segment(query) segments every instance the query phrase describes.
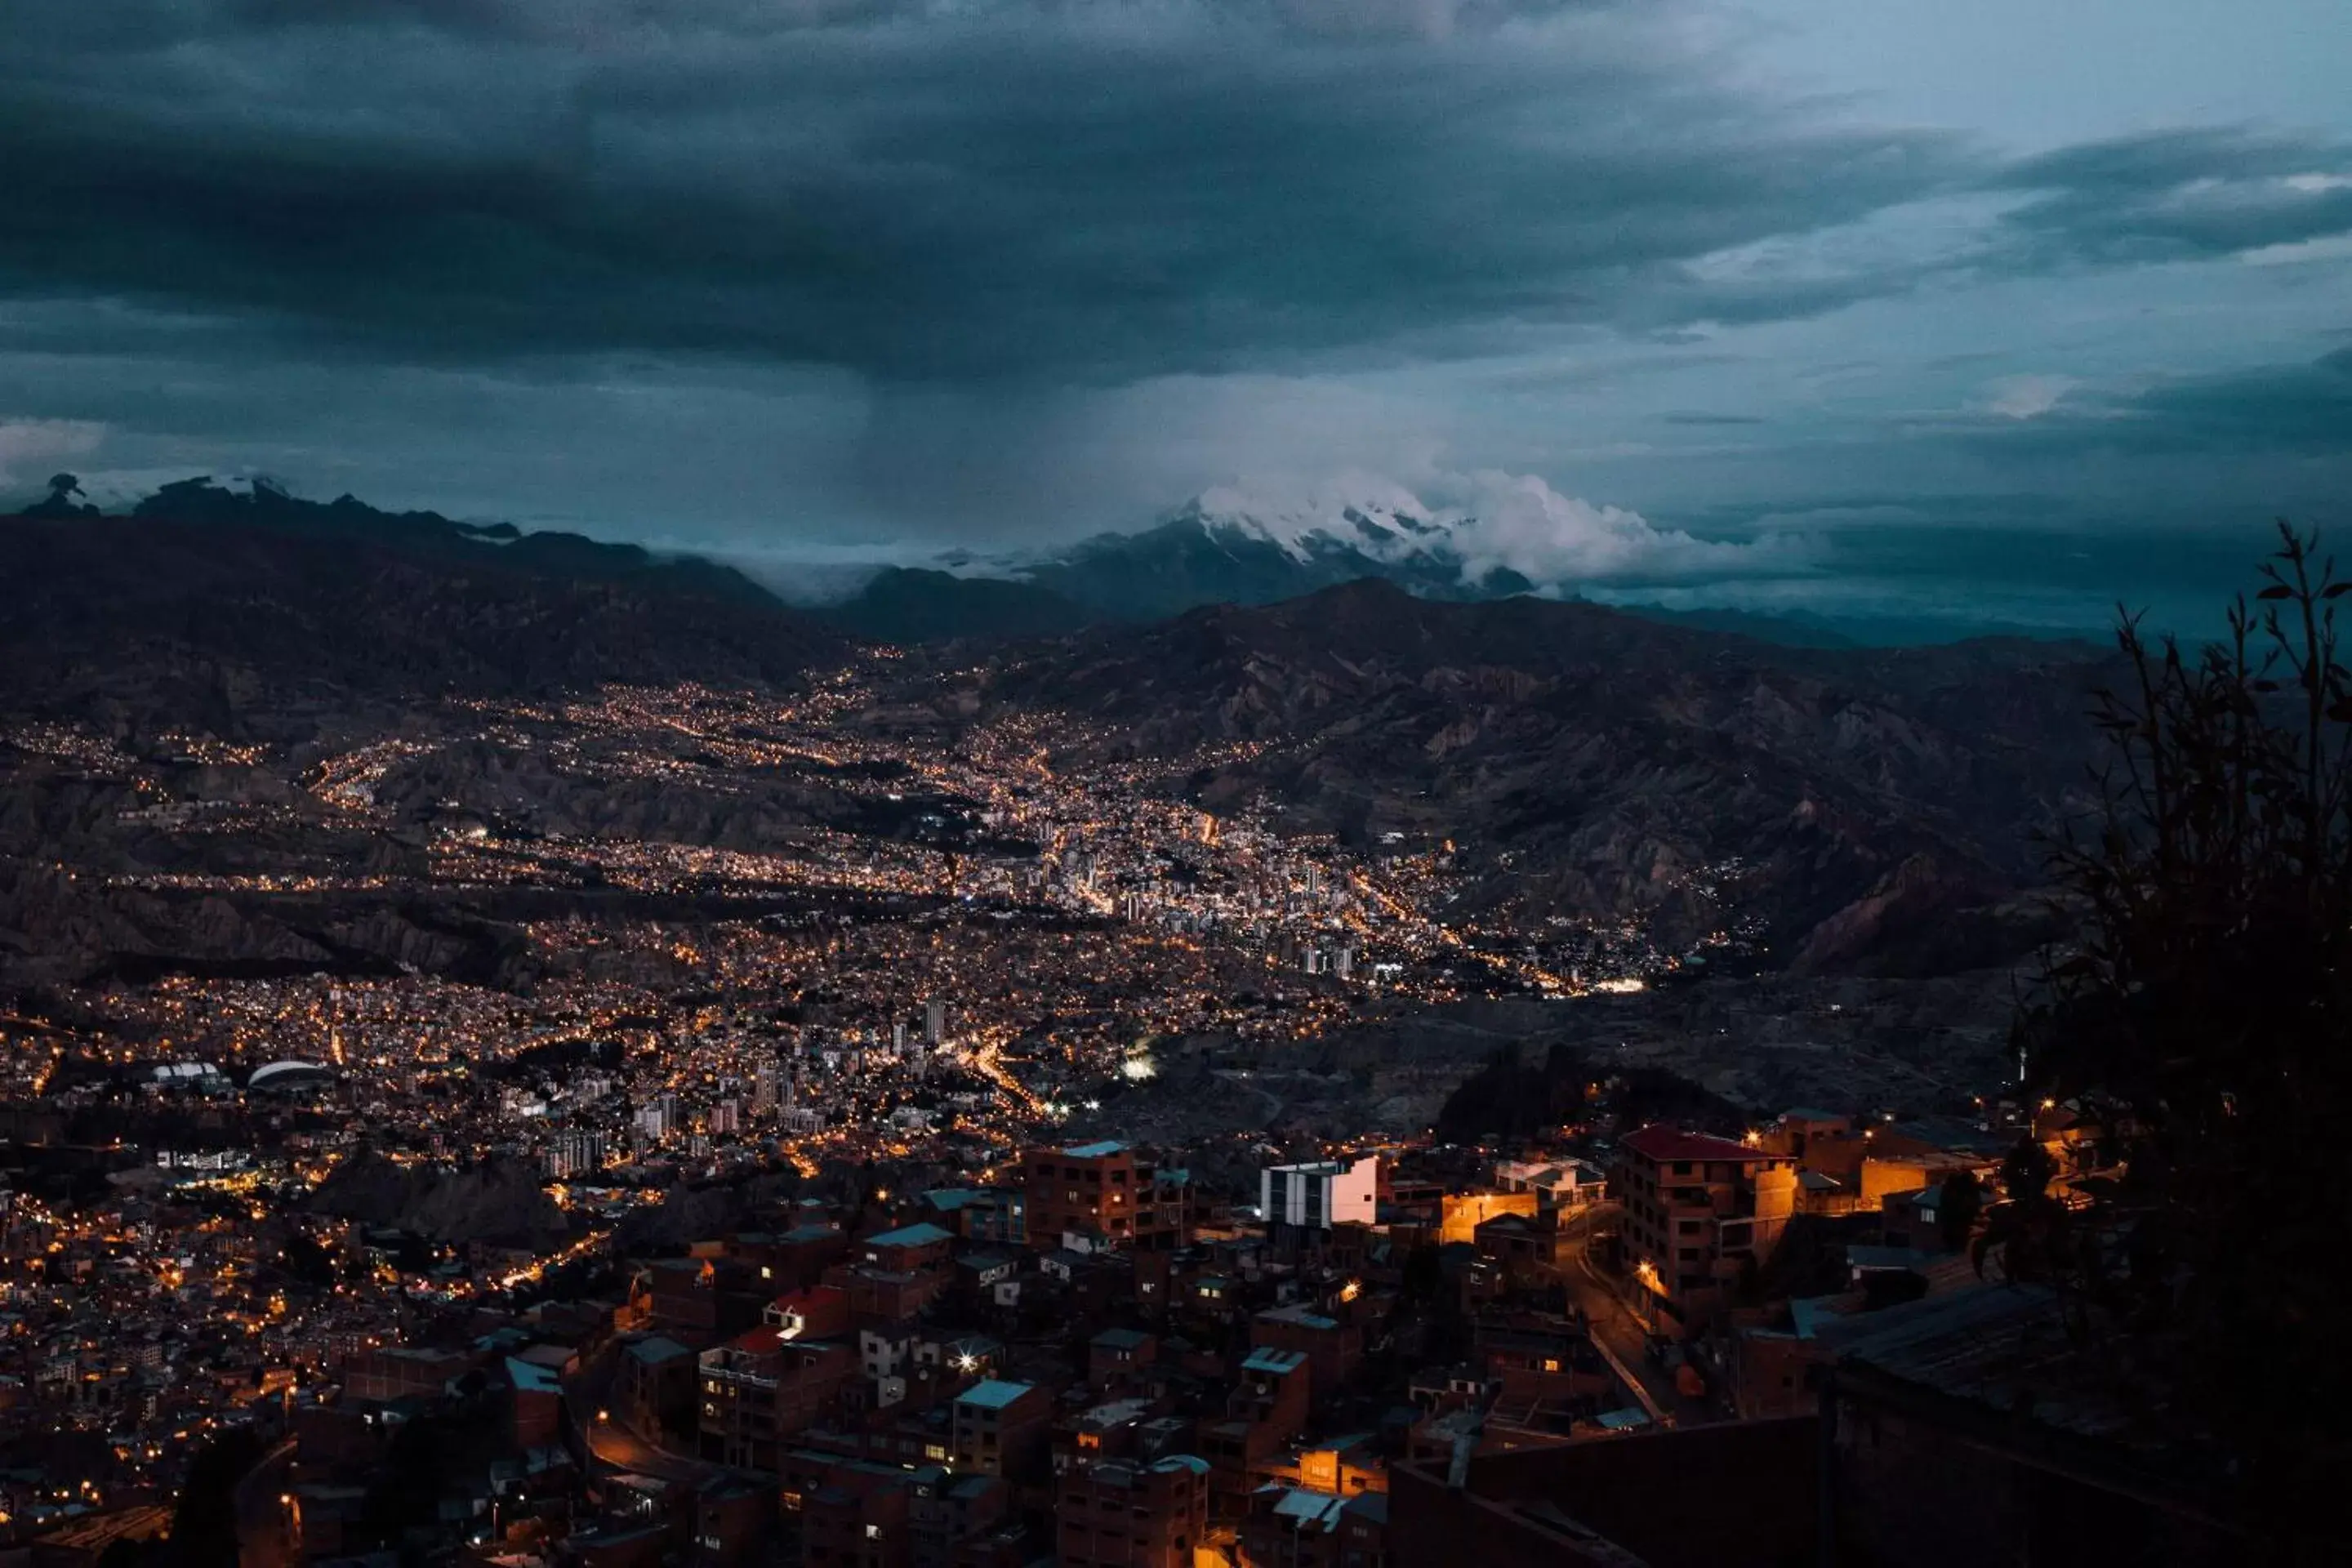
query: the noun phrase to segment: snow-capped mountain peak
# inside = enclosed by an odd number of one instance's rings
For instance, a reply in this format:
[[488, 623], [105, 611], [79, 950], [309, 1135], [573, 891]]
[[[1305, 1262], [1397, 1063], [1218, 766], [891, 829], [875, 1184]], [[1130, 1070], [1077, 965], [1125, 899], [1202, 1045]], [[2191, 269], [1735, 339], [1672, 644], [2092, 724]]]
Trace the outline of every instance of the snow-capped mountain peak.
[[1176, 515], [1195, 522], [1213, 537], [1239, 537], [1271, 543], [1299, 563], [1347, 551], [1386, 563], [1454, 557], [1454, 531], [1472, 520], [1454, 509], [1429, 506], [1399, 485], [1370, 476], [1350, 476], [1329, 484], [1308, 487], [1218, 486], [1204, 491]]

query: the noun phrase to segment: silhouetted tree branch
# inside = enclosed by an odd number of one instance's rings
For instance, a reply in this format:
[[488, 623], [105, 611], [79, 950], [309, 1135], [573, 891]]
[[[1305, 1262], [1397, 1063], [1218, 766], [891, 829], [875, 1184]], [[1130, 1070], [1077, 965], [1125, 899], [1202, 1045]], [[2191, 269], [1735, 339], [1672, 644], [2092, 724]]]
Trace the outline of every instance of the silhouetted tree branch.
[[2341, 1249], [2352, 1230], [2352, 1184], [2338, 1156], [2352, 1116], [2352, 683], [2342, 661], [2335, 602], [2350, 590], [2309, 537], [2284, 524], [2255, 597], [2234, 604], [2224, 638], [2193, 653], [2124, 617], [2118, 640], [2135, 672], [2129, 691], [2103, 698], [2095, 717], [2112, 746], [2095, 815], [2055, 855], [2059, 879], [2088, 912], [2078, 948], [2050, 969], [2041, 998], [2021, 1015], [2019, 1044], [2037, 1088], [2081, 1102], [2124, 1165], [2110, 1203], [2079, 1225], [2032, 1194], [2034, 1171], [2004, 1171], [2011, 1202], [1994, 1211], [1987, 1234], [2011, 1278], [2052, 1278], [2127, 1333], [2114, 1349], [2152, 1377], [2179, 1435], [2211, 1447], [2218, 1473], [2241, 1479], [2268, 1506], [2320, 1505], [2327, 1479], [2349, 1477]]

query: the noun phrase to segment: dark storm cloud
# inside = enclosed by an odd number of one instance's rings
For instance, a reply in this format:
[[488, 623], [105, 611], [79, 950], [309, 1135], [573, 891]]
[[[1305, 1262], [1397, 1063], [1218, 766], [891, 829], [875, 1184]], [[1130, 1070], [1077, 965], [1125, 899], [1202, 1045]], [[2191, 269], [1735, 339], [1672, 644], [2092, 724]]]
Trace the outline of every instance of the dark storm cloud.
[[20, 296], [105, 295], [214, 313], [405, 356], [461, 361], [627, 350], [829, 363], [894, 380], [1105, 380], [1296, 364], [1386, 345], [1423, 358], [1489, 348], [1519, 324], [1765, 319], [1824, 310], [1910, 281], [1899, 275], [1712, 279], [1686, 265], [1708, 254], [1852, 222], [1976, 177], [1973, 163], [1951, 139], [1902, 130], [1822, 129], [1727, 93], [1636, 21], [1600, 7], [1460, 5], [1434, 0], [956, 7], [704, 0], [662, 7], [573, 0], [360, 0], [87, 5], [80, 0], [18, 0], [0, 96], [15, 221], [0, 232], [0, 288]]
[[2127, 454], [2269, 456], [2326, 459], [2352, 458], [2352, 348], [2346, 347], [2305, 363], [2276, 365], [2175, 380], [2101, 404], [1979, 434], [1977, 440], [1995, 453], [2075, 456], [2102, 452]]
[[1995, 189], [2032, 194], [2006, 221], [2026, 254], [2048, 259], [2118, 263], [2199, 259], [2307, 241], [2352, 230], [2352, 148], [2228, 131], [2193, 130], [2148, 134], [2064, 149], [2007, 167], [1991, 184]]
[[2307, 365], [2273, 367], [2249, 373], [2198, 378], [2142, 395], [2130, 404], [2127, 427], [2172, 449], [2276, 453], [2320, 456], [2352, 454], [2352, 348], [2336, 351]]

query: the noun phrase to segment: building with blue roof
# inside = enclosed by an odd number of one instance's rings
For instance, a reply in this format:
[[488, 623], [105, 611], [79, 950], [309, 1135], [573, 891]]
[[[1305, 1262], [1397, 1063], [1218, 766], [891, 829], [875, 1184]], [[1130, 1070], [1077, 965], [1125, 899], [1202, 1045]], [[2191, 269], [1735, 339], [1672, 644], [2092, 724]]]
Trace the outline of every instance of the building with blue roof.
[[1001, 1409], [1014, 1404], [1024, 1395], [1034, 1391], [1034, 1384], [989, 1378], [957, 1394], [956, 1403], [978, 1407]]
[[865, 1245], [870, 1248], [904, 1248], [927, 1247], [953, 1241], [953, 1234], [936, 1225], [924, 1221], [874, 1235], [866, 1238]]

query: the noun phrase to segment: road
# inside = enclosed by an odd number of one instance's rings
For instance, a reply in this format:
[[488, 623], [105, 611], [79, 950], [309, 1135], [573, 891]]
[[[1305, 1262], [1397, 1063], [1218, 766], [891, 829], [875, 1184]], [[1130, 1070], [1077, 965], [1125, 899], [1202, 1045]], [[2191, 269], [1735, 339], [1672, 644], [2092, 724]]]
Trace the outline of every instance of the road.
[[1574, 1230], [1562, 1235], [1558, 1258], [1559, 1277], [1588, 1322], [1590, 1336], [1623, 1378], [1635, 1385], [1635, 1397], [1659, 1424], [1679, 1426], [1709, 1424], [1727, 1417], [1708, 1400], [1692, 1398], [1680, 1393], [1672, 1372], [1648, 1358], [1646, 1329], [1621, 1294], [1620, 1286], [1587, 1252], [1596, 1221], [1604, 1223], [1618, 1217], [1617, 1205], [1604, 1202], [1587, 1210], [1570, 1223]]
[[668, 1450], [646, 1441], [612, 1415], [612, 1388], [618, 1368], [617, 1352], [609, 1345], [565, 1385], [565, 1404], [580, 1428], [593, 1461], [614, 1469], [692, 1485], [727, 1472], [727, 1467]]
[[726, 1467], [673, 1452], [646, 1442], [615, 1419], [600, 1419], [592, 1414], [585, 1427], [589, 1447], [595, 1459], [618, 1470], [691, 1485], [728, 1472]]

